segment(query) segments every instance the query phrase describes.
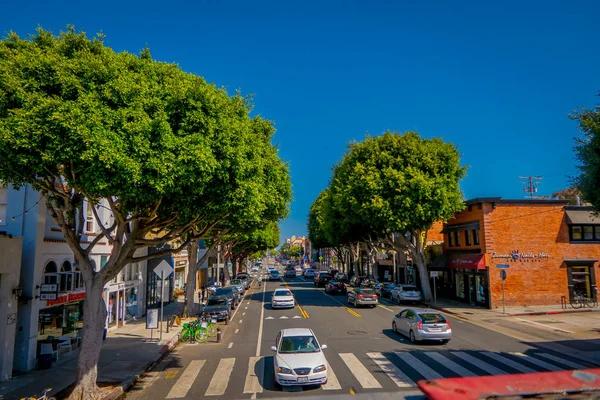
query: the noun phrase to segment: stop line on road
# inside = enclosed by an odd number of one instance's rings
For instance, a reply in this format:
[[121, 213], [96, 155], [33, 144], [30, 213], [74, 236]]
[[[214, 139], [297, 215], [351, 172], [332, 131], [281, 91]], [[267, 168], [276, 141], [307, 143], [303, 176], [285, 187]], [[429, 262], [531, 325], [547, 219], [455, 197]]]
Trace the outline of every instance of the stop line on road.
[[[281, 316], [277, 318], [271, 317], [273, 316], [271, 316], [265, 317], [265, 320], [283, 319], [289, 319], [291, 318], [286, 316]], [[294, 316], [290, 319], [302, 319], [303, 317], [298, 316]]]
[[[567, 370], [572, 368], [583, 369], [588, 367], [569, 359], [546, 353], [538, 352], [528, 355], [519, 352], [497, 353], [482, 351], [443, 351], [371, 352], [365, 354], [345, 353], [329, 354], [327, 358], [328, 382], [320, 387], [322, 391], [338, 391], [343, 389], [384, 390], [394, 387], [398, 389], [414, 389], [420, 379], [438, 379], [460, 376], [464, 377], [507, 374], [523, 372], [539, 372]], [[205, 397], [220, 396], [238, 397], [242, 393], [235, 393], [237, 388], [227, 391], [230, 380], [237, 381], [241, 379], [232, 378], [233, 367], [241, 362], [235, 358], [224, 358], [217, 360], [193, 360], [184, 370], [177, 380], [173, 379], [167, 381], [174, 383], [165, 399], [185, 398], [192, 387], [198, 393], [203, 392]], [[240, 364], [247, 366], [242, 394], [255, 394], [274, 389], [272, 382], [273, 372], [267, 369], [269, 356], [249, 357]], [[207, 387], [194, 387], [203, 385], [196, 381], [201, 369], [211, 376]], [[166, 381], [172, 370], [163, 372], [163, 377]], [[293, 391], [301, 391], [302, 387], [292, 387]], [[332, 368], [330, 361], [334, 361], [336, 372]]]

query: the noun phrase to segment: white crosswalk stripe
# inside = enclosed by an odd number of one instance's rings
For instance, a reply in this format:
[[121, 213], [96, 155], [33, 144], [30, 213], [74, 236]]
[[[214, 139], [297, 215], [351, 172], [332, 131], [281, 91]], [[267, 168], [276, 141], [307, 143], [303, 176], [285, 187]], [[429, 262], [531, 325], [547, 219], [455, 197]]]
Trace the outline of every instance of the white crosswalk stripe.
[[533, 357], [531, 357], [519, 352], [511, 352], [512, 355], [522, 358], [526, 361], [546, 369], [550, 371], [561, 371], [564, 369], [559, 367], [541, 360], [539, 360]]
[[325, 390], [339, 390], [342, 388], [336, 375], [332, 369], [328, 361], [326, 359], [328, 371], [328, 376], [326, 384], [322, 385], [322, 389]]
[[537, 353], [534, 355], [549, 359], [559, 363], [563, 365], [565, 365], [575, 369], [587, 369], [588, 367], [582, 365], [569, 360], [564, 359], [550, 354], [542, 353]]
[[424, 363], [411, 354], [407, 352], [394, 352], [397, 356], [420, 374], [427, 379], [440, 379], [444, 377], [432, 369]]
[[463, 352], [451, 352], [453, 355], [466, 361], [480, 369], [489, 373], [492, 375], [501, 375], [508, 373], [491, 365], [467, 353]]
[[[248, 369], [245, 381], [244, 388], [244, 393], [263, 393], [263, 382], [262, 382], [264, 375], [264, 363], [259, 361], [264, 357], [250, 357], [248, 365]], [[260, 370], [256, 371], [258, 363]]]
[[192, 360], [188, 366], [184, 371], [180, 377], [171, 389], [166, 397], [168, 399], [180, 398], [184, 398], [194, 382], [198, 375], [206, 360]]
[[528, 373], [532, 373], [536, 372], [536, 371], [526, 366], [520, 364], [512, 360], [498, 354], [490, 352], [481, 352], [486, 356], [493, 359], [521, 372]]
[[372, 360], [376, 362], [379, 367], [387, 374], [398, 387], [402, 387], [407, 388], [412, 387], [416, 387], [415, 383], [395, 365], [389, 360], [381, 353], [372, 352], [374, 353], [366, 353]]
[[235, 358], [225, 358], [220, 360], [219, 364], [211, 380], [208, 388], [204, 396], [219, 396], [224, 394], [226, 389], [229, 382], [230, 376], [235, 362]]
[[424, 352], [425, 355], [433, 359], [447, 368], [463, 377], [472, 377], [477, 375], [471, 371], [463, 367], [452, 360], [448, 358], [437, 352]]
[[372, 388], [380, 388], [382, 387], [372, 374], [368, 370], [358, 359], [353, 353], [339, 353], [339, 355], [348, 367], [354, 376], [363, 388], [367, 389]]

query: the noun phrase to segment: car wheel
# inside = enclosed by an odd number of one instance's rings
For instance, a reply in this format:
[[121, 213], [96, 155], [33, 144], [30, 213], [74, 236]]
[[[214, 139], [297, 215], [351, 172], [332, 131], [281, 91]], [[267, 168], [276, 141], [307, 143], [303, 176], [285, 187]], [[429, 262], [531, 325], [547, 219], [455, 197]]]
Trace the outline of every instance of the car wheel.
[[392, 329], [394, 333], [398, 333], [397, 326], [395, 322], [393, 322], [392, 325]]
[[416, 344], [419, 341], [417, 341], [414, 333], [412, 329], [411, 331], [410, 329], [409, 336], [411, 342]]
[[358, 308], [358, 306], [357, 299], [354, 299], [354, 307], [357, 308]]

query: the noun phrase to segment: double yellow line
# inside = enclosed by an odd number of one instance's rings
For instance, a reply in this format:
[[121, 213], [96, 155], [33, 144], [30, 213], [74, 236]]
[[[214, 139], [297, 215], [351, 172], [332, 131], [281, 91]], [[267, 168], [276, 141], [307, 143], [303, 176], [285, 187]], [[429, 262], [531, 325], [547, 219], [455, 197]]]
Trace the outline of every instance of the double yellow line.
[[323, 290], [322, 289], [318, 289], [324, 296], [328, 296], [329, 297], [334, 301], [346, 309], [349, 313], [358, 318], [362, 317], [361, 316], [360, 314], [346, 306], [332, 296], [328, 294]]
[[[308, 314], [300, 305], [294, 297], [294, 299], [295, 301], [297, 306], [300, 311], [303, 318], [308, 319], [310, 318]], [[288, 290], [292, 291], [290, 287], [288, 285], [286, 281], [284, 281], [284, 284]]]

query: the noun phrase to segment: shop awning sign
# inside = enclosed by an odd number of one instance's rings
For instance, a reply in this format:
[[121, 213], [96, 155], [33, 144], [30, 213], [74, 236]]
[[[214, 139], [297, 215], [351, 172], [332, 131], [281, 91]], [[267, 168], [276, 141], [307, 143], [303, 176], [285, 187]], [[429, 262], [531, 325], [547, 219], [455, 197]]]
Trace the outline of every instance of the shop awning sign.
[[486, 267], [485, 262], [485, 254], [453, 254], [449, 256], [446, 264], [448, 268], [464, 269], [468, 269], [485, 270]]

